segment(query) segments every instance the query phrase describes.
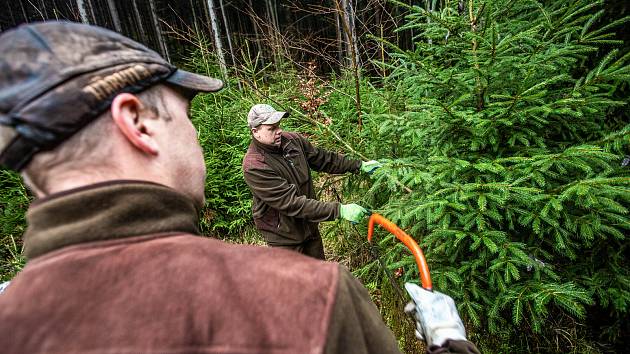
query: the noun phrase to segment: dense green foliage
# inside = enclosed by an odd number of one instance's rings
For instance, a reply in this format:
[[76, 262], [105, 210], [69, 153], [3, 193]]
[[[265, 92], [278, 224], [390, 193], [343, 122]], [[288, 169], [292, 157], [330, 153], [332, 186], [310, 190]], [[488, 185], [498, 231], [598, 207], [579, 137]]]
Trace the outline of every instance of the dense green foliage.
[[20, 238], [25, 228], [25, 213], [30, 199], [17, 174], [4, 170], [0, 170], [0, 254], [1, 258], [0, 267], [0, 282], [8, 281], [22, 268], [24, 261], [22, 255], [21, 242]]
[[[614, 31], [627, 20], [603, 21], [600, 2], [562, 0], [544, 3], [522, 0], [489, 0], [458, 13], [457, 1], [432, 14], [413, 6], [403, 29], [415, 33], [415, 51], [404, 51], [388, 44], [391, 62], [379, 63], [389, 75], [385, 78], [361, 77], [362, 118], [360, 127], [354, 99], [354, 80], [343, 73], [324, 80], [314, 75], [314, 68], [298, 70], [285, 63], [262, 66], [255, 58], [235, 70], [227, 88], [216, 94], [199, 96], [193, 101], [192, 114], [204, 150], [208, 175], [206, 187], [207, 206], [202, 216], [203, 233], [237, 242], [260, 243], [260, 237], [251, 229], [251, 195], [242, 177], [241, 162], [250, 140], [245, 114], [254, 103], [265, 102], [293, 113], [282, 127], [303, 133], [317, 145], [365, 159], [379, 159], [386, 164], [370, 178], [363, 176], [315, 177], [321, 199], [357, 202], [387, 216], [419, 241], [427, 256], [435, 288], [454, 297], [472, 338], [486, 352], [600, 352], [620, 347], [628, 330], [627, 318], [630, 305], [630, 273], [627, 265], [630, 193], [630, 167], [621, 167], [623, 156], [630, 153], [630, 126], [627, 113], [630, 54], [617, 52]], [[407, 352], [417, 352], [417, 342], [402, 309], [403, 303], [371, 254], [365, 240], [365, 225], [354, 226], [342, 221], [322, 224], [328, 258], [348, 265], [363, 281]], [[1, 280], [10, 279], [22, 265], [19, 236], [24, 230], [24, 214], [29, 197], [16, 175], [0, 170]], [[405, 248], [381, 231], [377, 235], [380, 254], [390, 273], [398, 272], [398, 282], [415, 281], [418, 270]], [[194, 71], [219, 76], [206, 40], [198, 39], [197, 49], [181, 62]]]
[[[630, 172], [620, 164], [629, 148], [630, 124], [615, 108], [627, 105], [627, 98], [616, 97], [619, 88], [630, 82], [629, 54], [623, 55], [611, 48], [619, 44], [611, 31], [628, 19], [595, 26], [602, 13], [591, 1], [556, 1], [547, 6], [529, 1], [487, 1], [462, 16], [452, 7], [430, 15], [416, 7], [406, 26], [417, 31], [415, 52], [397, 51], [386, 85], [396, 92], [397, 102], [403, 105], [400, 113], [380, 115], [379, 141], [389, 141], [396, 156], [379, 172], [368, 196], [370, 203], [417, 237], [425, 251], [437, 286], [454, 297], [464, 318], [473, 325], [480, 338], [487, 331], [517, 341], [523, 331], [549, 336], [542, 342], [540, 336], [520, 343], [536, 350], [554, 350], [559, 336], [553, 332], [568, 322], [589, 320], [589, 312], [603, 314], [610, 326], [606, 340], [619, 339], [630, 304], [630, 276], [627, 265], [630, 191]], [[561, 350], [575, 350], [572, 342], [559, 338]], [[409, 260], [407, 266], [406, 279], [413, 279], [417, 273]], [[402, 190], [396, 180], [407, 186], [412, 192]]]

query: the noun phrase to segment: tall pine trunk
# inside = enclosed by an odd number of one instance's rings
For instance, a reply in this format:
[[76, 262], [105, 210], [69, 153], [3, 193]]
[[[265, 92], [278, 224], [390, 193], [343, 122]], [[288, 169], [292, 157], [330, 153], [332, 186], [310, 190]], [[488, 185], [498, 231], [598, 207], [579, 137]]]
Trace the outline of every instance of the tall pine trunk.
[[223, 78], [227, 80], [227, 69], [222, 47], [220, 36], [220, 32], [218, 24], [217, 16], [215, 11], [214, 4], [213, 0], [208, 0], [207, 2], [209, 14], [210, 16], [213, 35], [216, 53], [219, 63]]
[[120, 33], [122, 32], [122, 27], [118, 13], [114, 0], [107, 0], [109, 10], [110, 14], [111, 15], [115, 30]]
[[163, 56], [170, 62], [170, 59], [167, 46], [163, 39], [161, 28], [159, 22], [159, 18], [157, 14], [155, 5], [154, 0], [149, 0], [150, 9], [151, 13], [151, 17], [160, 50]]
[[231, 57], [231, 63], [234, 64], [235, 62], [235, 58], [232, 44], [231, 35], [231, 31], [230, 31], [224, 5], [223, 0], [219, 0], [219, 4], [221, 11], [222, 16], [225, 30], [228, 43], [228, 45]]
[[252, 0], [249, 0], [249, 9], [252, 20], [253, 30], [254, 28], [255, 41], [258, 52], [256, 53], [261, 55], [260, 56], [260, 57], [264, 65], [264, 55], [262, 47], [260, 43], [260, 33], [258, 29], [259, 24], [255, 16], [256, 16], [253, 6]]
[[269, 33], [269, 37], [271, 41], [272, 53], [274, 58], [274, 62], [276, 65], [276, 69], [279, 69], [278, 64], [280, 63], [281, 53], [280, 54], [281, 45], [279, 35], [279, 31], [280, 27], [277, 18], [277, 7], [274, 0], [264, 0], [267, 8], [267, 14]]
[[[228, 45], [230, 53], [232, 66], [234, 67], [236, 62], [236, 58], [234, 54], [231, 37], [231, 33], [228, 22], [223, 1], [224, 0], [219, 0], [222, 15], [228, 43]], [[237, 83], [239, 89], [240, 91], [241, 87], [240, 79]]]
[[354, 13], [351, 0], [341, 0], [341, 4], [338, 0], [336, 0], [336, 7], [342, 19], [342, 23], [346, 40], [348, 51], [350, 57], [351, 67], [355, 84], [355, 105], [357, 113], [357, 126], [360, 131], [363, 125], [362, 120], [362, 113], [360, 91], [360, 77], [358, 51], [356, 32], [354, 28]]
[[89, 24], [90, 23], [88, 17], [85, 5], [84, 0], [78, 0], [76, 1], [79, 12], [80, 18], [82, 23], [87, 24]]
[[193, 22], [195, 34], [196, 36], [200, 34], [200, 31], [198, 23], [197, 16], [195, 9], [195, 5], [193, 1], [194, 0], [189, 0], [190, 10], [191, 8], [193, 18]]
[[345, 60], [344, 47], [344, 43], [345, 33], [341, 21], [341, 14], [337, 11], [334, 12], [336, 25], [337, 46], [338, 54], [339, 66], [343, 65]]
[[142, 19], [137, 5], [137, 1], [133, 0], [132, 2], [135, 20], [140, 36], [140, 37], [144, 44], [148, 43], [147, 42], [147, 38], [146, 33], [144, 29], [144, 27], [142, 23]]

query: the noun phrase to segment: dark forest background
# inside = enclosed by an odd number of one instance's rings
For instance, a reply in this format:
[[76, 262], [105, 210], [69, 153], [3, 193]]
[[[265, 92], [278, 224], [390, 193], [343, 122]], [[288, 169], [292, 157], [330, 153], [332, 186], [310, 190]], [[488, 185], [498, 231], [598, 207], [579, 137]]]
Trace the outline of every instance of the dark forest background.
[[[319, 146], [365, 160], [378, 159], [385, 165], [372, 176], [342, 176], [314, 175], [320, 199], [359, 203], [390, 218], [416, 239], [425, 252], [437, 289], [454, 297], [470, 338], [486, 353], [538, 352], [605, 353], [624, 352], [629, 345], [630, 269], [628, 265], [630, 213], [630, 157], [630, 0], [286, 0], [0, 0], [0, 32], [23, 23], [53, 19], [81, 22], [110, 28], [149, 46], [180, 67], [224, 79], [228, 86], [219, 93], [196, 97], [190, 114], [197, 128], [207, 163], [206, 206], [201, 216], [202, 234], [231, 242], [264, 244], [251, 223], [251, 195], [239, 168], [250, 138], [244, 121], [251, 104], [265, 102], [292, 113], [282, 128], [298, 131]], [[384, 270], [374, 258], [365, 239], [366, 226], [335, 222], [321, 224], [328, 259], [345, 264], [359, 277], [407, 354], [422, 351], [402, 310], [404, 305], [385, 274], [393, 274], [398, 283], [417, 279], [417, 269], [405, 249], [383, 233], [378, 234]], [[26, 226], [24, 214], [32, 197], [16, 174], [0, 168], [0, 282], [12, 279], [25, 265], [20, 237]]]
[[[274, 60], [274, 56], [281, 52], [297, 63], [315, 62], [323, 73], [350, 65], [348, 41], [345, 37], [340, 11], [346, 10], [352, 16], [350, 23], [356, 31], [358, 64], [368, 70], [377, 70], [369, 64], [372, 59], [387, 59], [388, 54], [374, 38], [382, 39], [403, 49], [413, 49], [413, 30], [400, 30], [409, 11], [395, 2], [386, 0], [321, 0], [317, 1], [291, 0], [214, 0], [212, 4], [217, 17], [219, 35], [222, 43], [227, 65], [242, 65], [250, 58], [257, 58], [263, 63]], [[208, 0], [26, 0], [1, 0], [0, 5], [0, 32], [22, 23], [54, 19], [88, 23], [108, 28], [124, 34], [150, 47], [176, 63], [190, 46], [191, 30], [212, 37], [213, 33]], [[630, 3], [626, 0], [612, 0], [604, 2], [607, 15], [601, 21], [614, 17], [622, 17], [630, 13]], [[438, 0], [417, 1], [405, 0], [401, 3], [428, 8], [439, 9], [458, 1]], [[617, 31], [617, 36], [627, 42], [630, 37], [630, 28], [626, 26]], [[540, 3], [554, 3], [549, 0]]]

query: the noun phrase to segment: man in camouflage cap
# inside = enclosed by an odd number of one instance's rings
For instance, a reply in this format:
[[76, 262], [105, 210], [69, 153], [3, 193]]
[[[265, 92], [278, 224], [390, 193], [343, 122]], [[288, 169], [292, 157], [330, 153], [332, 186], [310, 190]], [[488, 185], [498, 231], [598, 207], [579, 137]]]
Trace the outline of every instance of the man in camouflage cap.
[[197, 134], [187, 115], [190, 101], [197, 92], [215, 92], [223, 86], [220, 81], [179, 70], [147, 48], [123, 36], [101, 28], [64, 22], [47, 22], [21, 26], [0, 36], [0, 163], [19, 172], [36, 197], [27, 214], [28, 228], [23, 236], [27, 264], [0, 296], [0, 349], [6, 353], [399, 353], [396, 341], [361, 283], [339, 264], [327, 263], [284, 250], [227, 244], [213, 239], [198, 237], [198, 214], [204, 203], [205, 165]]
[[[198, 93], [221, 90], [222, 81], [179, 70], [151, 50], [123, 36], [101, 28], [64, 22], [47, 22], [21, 26], [0, 36], [0, 163], [21, 173], [36, 198], [27, 214], [28, 228], [23, 236], [27, 264], [0, 296], [0, 349], [6, 353], [399, 353], [395, 338], [383, 322], [367, 291], [342, 265], [322, 262], [284, 250], [232, 245], [197, 236], [198, 213], [204, 203], [205, 165], [196, 132], [187, 115], [191, 99]], [[418, 330], [439, 353], [464, 343], [463, 330], [453, 304], [435, 293], [417, 289], [410, 296], [425, 307], [417, 306]]]

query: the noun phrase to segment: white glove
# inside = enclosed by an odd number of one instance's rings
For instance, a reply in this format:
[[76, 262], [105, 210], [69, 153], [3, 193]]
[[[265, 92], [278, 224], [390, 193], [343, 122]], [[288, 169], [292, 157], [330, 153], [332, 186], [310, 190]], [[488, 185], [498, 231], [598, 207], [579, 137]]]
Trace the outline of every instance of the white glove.
[[424, 289], [415, 284], [409, 283], [405, 283], [405, 287], [413, 301], [408, 303], [405, 307], [405, 312], [413, 315], [416, 320], [416, 329], [415, 333], [418, 338], [427, 342], [428, 347], [434, 345], [441, 346], [448, 340], [466, 340], [465, 330], [462, 322], [459, 316], [454, 302], [452, 298], [436, 291], [431, 292]]
[[10, 283], [10, 281], [8, 281], [6, 282], [0, 283], [0, 294], [4, 292], [9, 285]]

